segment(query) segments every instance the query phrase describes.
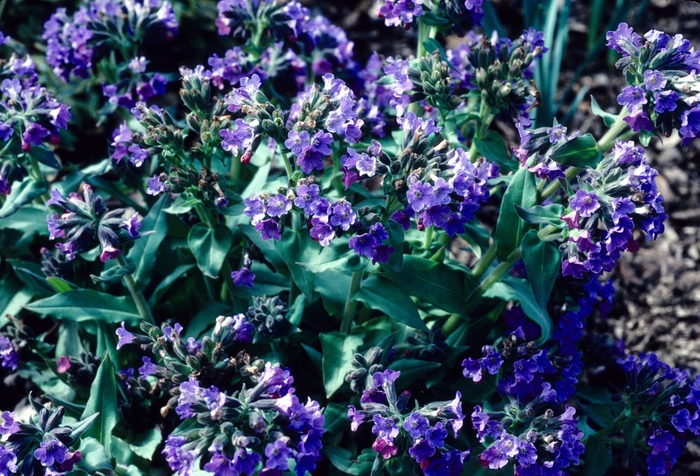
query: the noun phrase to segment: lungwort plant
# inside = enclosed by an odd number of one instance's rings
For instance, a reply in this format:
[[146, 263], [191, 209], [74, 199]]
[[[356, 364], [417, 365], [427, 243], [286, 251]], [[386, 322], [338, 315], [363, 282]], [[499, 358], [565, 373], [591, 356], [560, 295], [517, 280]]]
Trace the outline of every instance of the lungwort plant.
[[479, 27], [492, 7], [481, 0], [386, 0], [377, 3], [375, 13], [386, 26], [417, 30], [417, 48], [411, 57], [371, 55], [365, 63], [354, 59], [353, 43], [343, 29], [296, 1], [222, 0], [218, 3], [157, 0], [99, 0], [59, 7], [25, 45], [15, 40], [14, 6], [7, 7], [0, 68], [0, 362], [12, 388], [0, 420], [0, 474], [196, 475], [419, 474], [430, 476], [473, 474], [559, 475], [668, 474], [689, 440], [700, 432], [700, 380], [649, 355], [628, 355], [612, 338], [591, 333], [592, 320], [609, 315], [615, 289], [607, 277], [621, 255], [664, 233], [665, 207], [644, 149], [654, 137], [678, 134], [686, 145], [700, 134], [700, 55], [685, 38], [653, 30], [641, 36], [623, 22], [605, 38], [628, 85], [619, 92], [617, 113], [593, 107], [606, 126], [602, 137], [531, 119], [542, 102], [539, 66], [556, 49], [533, 27], [510, 39]]

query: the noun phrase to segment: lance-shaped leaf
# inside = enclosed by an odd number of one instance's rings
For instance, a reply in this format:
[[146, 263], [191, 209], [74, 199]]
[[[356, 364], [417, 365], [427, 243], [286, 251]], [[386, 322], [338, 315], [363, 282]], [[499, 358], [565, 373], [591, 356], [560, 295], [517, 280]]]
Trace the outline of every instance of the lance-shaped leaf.
[[494, 131], [488, 131], [484, 137], [475, 139], [475, 145], [479, 153], [488, 160], [498, 165], [502, 170], [507, 171], [517, 170], [518, 166], [518, 162], [513, 157], [511, 153], [508, 149], [502, 136]]
[[53, 296], [36, 301], [25, 306], [26, 309], [44, 316], [50, 315], [56, 318], [80, 322], [96, 320], [102, 322], [118, 324], [125, 321], [137, 324], [141, 319], [137, 309], [130, 296], [118, 297], [96, 291], [84, 289], [61, 292]]
[[561, 252], [553, 243], [542, 241], [535, 230], [531, 230], [524, 236], [521, 247], [523, 259], [527, 272], [529, 282], [535, 298], [541, 310], [546, 312], [549, 296], [561, 268]]
[[526, 222], [532, 224], [551, 224], [561, 228], [565, 226], [564, 221], [560, 218], [564, 215], [565, 209], [564, 205], [559, 204], [552, 204], [545, 206], [536, 205], [535, 207], [524, 208], [516, 204], [515, 207], [518, 216]]
[[377, 275], [372, 275], [363, 281], [361, 287], [353, 298], [361, 302], [371, 309], [379, 310], [391, 318], [408, 326], [416, 329], [429, 330], [418, 314], [418, 309], [416, 305], [407, 294], [391, 281], [381, 278]]
[[516, 172], [504, 194], [497, 223], [496, 236], [496, 253], [499, 260], [506, 261], [512, 252], [518, 248], [523, 237], [525, 224], [521, 220], [516, 210], [515, 205], [527, 208], [534, 206], [537, 201], [537, 195], [534, 175], [526, 169], [522, 168]]
[[338, 332], [319, 335], [323, 352], [322, 366], [323, 370], [323, 379], [327, 397], [331, 397], [343, 384], [346, 373], [352, 368], [351, 364], [354, 354], [359, 347], [363, 343], [364, 333], [346, 335]]
[[31, 176], [27, 176], [21, 183], [12, 185], [12, 189], [10, 193], [6, 198], [4, 203], [0, 209], [0, 219], [5, 218], [13, 214], [24, 205], [30, 202], [48, 191], [48, 184], [46, 181], [36, 182]]
[[150, 279], [155, 268], [158, 248], [163, 241], [167, 233], [167, 215], [164, 210], [168, 202], [167, 194], [164, 194], [153, 206], [146, 216], [143, 218], [140, 231], [143, 235], [135, 241], [134, 245], [130, 250], [126, 257], [127, 261], [135, 266], [134, 276], [133, 277], [138, 290], [142, 290], [146, 287]]
[[105, 449], [108, 455], [110, 454], [111, 434], [118, 421], [118, 408], [115, 370], [108, 353], [105, 353], [102, 361], [90, 389], [90, 395], [81, 419], [85, 419], [97, 414], [99, 414], [83, 435], [95, 438]]

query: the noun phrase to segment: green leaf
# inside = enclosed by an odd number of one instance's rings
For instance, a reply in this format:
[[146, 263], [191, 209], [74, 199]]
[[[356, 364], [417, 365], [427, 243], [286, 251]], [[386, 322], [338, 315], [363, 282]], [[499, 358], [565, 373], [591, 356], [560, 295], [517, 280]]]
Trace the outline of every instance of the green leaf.
[[606, 474], [612, 463], [612, 451], [608, 444], [603, 442], [601, 439], [591, 435], [587, 440], [585, 447], [584, 460], [584, 476], [598, 476]]
[[561, 218], [564, 214], [565, 210], [564, 206], [560, 204], [552, 204], [545, 206], [536, 205], [535, 207], [524, 208], [517, 204], [515, 204], [516, 211], [519, 217], [526, 222], [532, 224], [551, 224], [558, 227], [562, 227], [566, 225]]
[[515, 301], [519, 302], [524, 313], [531, 319], [538, 324], [541, 330], [541, 336], [537, 344], [542, 344], [550, 338], [552, 331], [552, 322], [545, 307], [544, 311], [539, 305], [527, 280], [510, 276], [506, 276], [502, 281], [493, 285], [484, 293], [484, 297], [488, 297], [501, 299], [505, 301]]
[[518, 166], [518, 161], [514, 160], [511, 153], [507, 147], [505, 142], [501, 135], [490, 129], [483, 138], [477, 138], [474, 142], [479, 153], [488, 160], [498, 165], [502, 170], [509, 171], [517, 170]]
[[377, 275], [372, 275], [363, 281], [361, 287], [353, 298], [361, 302], [371, 309], [379, 310], [391, 318], [408, 326], [417, 329], [428, 330], [428, 328], [419, 316], [417, 307], [410, 297], [396, 285], [390, 281], [381, 278]]
[[524, 208], [533, 207], [537, 202], [537, 193], [534, 175], [524, 167], [516, 172], [507, 188], [502, 201], [496, 229], [496, 254], [499, 260], [504, 261], [519, 247], [524, 231], [524, 226], [517, 213], [514, 205], [519, 205]]
[[404, 265], [401, 272], [396, 272], [389, 266], [384, 265], [383, 268], [394, 283], [408, 294], [431, 303], [439, 308], [452, 313], [461, 314], [465, 307], [467, 284], [471, 288], [470, 277], [465, 273], [451, 268], [445, 264], [414, 256], [406, 255], [404, 259]]
[[116, 324], [126, 321], [136, 325], [140, 322], [141, 318], [131, 297], [118, 297], [107, 294], [85, 289], [64, 292], [39, 300], [25, 306], [26, 309], [44, 316], [50, 315], [58, 319], [64, 319], [79, 322], [96, 320], [103, 322]]
[[598, 149], [596, 139], [589, 133], [573, 138], [559, 147], [551, 154], [550, 158], [555, 161], [561, 164], [582, 168], [588, 167], [595, 168], [602, 159], [603, 156]]
[[310, 262], [318, 253], [319, 245], [312, 240], [307, 231], [300, 232], [288, 228], [284, 230], [281, 240], [275, 243], [277, 250], [289, 269], [292, 277], [295, 283], [308, 299], [312, 301], [314, 297], [314, 282], [315, 274], [299, 265], [299, 263]]
[[70, 291], [73, 289], [71, 285], [64, 280], [58, 277], [47, 277], [46, 280], [58, 293], [62, 293]]
[[36, 233], [48, 236], [48, 228], [46, 223], [47, 211], [46, 207], [41, 207], [31, 204], [27, 204], [20, 209], [9, 218], [0, 219], [0, 229], [12, 229], [27, 233]]
[[190, 337], [199, 338], [205, 330], [214, 326], [217, 317], [221, 315], [231, 315], [232, 308], [228, 305], [219, 301], [210, 301], [194, 316], [188, 325], [186, 330], [185, 337]]
[[191, 228], [188, 237], [188, 244], [197, 261], [197, 264], [202, 273], [213, 278], [217, 278], [227, 254], [233, 242], [233, 236], [229, 228], [222, 224], [220, 224], [214, 229], [209, 228], [205, 223], [198, 223]]
[[112, 285], [120, 282], [124, 276], [132, 274], [136, 268], [134, 264], [128, 261], [125, 266], [116, 265], [104, 270], [99, 276], [91, 274], [90, 276], [94, 284], [95, 283], [102, 282], [109, 285]]
[[93, 474], [99, 470], [112, 470], [110, 459], [106, 451], [104, 446], [99, 443], [99, 441], [92, 437], [84, 437], [80, 443], [79, 450], [82, 455], [82, 459], [74, 466], [78, 469], [81, 469], [89, 474]]
[[[137, 289], [142, 291], [148, 284], [155, 268], [158, 248], [163, 241], [168, 231], [167, 218], [165, 211], [165, 206], [168, 200], [167, 195], [169, 194], [164, 194], [153, 206], [146, 216], [143, 218], [140, 231], [143, 235], [135, 241], [134, 245], [129, 251], [126, 257], [127, 261], [134, 264], [135, 270], [133, 278], [136, 284]], [[146, 232], [152, 232], [146, 236]]]
[[595, 98], [591, 94], [591, 102], [592, 112], [599, 117], [603, 118], [604, 122], [607, 127], [612, 127], [615, 123], [617, 119], [616, 115], [606, 112], [601, 109]]
[[340, 238], [332, 241], [327, 247], [324, 247], [309, 261], [297, 263], [308, 271], [315, 273], [320, 273], [329, 269], [342, 269], [350, 271], [358, 271], [366, 266], [366, 261], [363, 261], [361, 257], [349, 248], [347, 238]]
[[154, 428], [138, 435], [134, 435], [130, 440], [129, 446], [132, 451], [139, 456], [150, 461], [158, 446], [162, 441], [163, 437], [160, 431]]
[[441, 364], [437, 362], [431, 362], [415, 359], [401, 359], [394, 362], [389, 366], [392, 370], [396, 370], [401, 372], [400, 378], [397, 382], [397, 388], [406, 388], [416, 381], [429, 375], [430, 373], [435, 371], [440, 368]]
[[346, 474], [354, 476], [362, 476], [368, 474], [372, 469], [375, 459], [376, 453], [370, 449], [366, 449], [359, 455], [357, 459], [353, 458], [353, 453], [346, 449], [335, 446], [324, 446], [322, 452], [329, 460], [334, 467]]
[[[198, 199], [193, 197], [191, 198], [186, 198], [179, 194], [176, 199], [166, 208], [162, 210], [164, 213], [177, 215], [187, 213], [199, 203]], [[166, 196], [164, 195], [162, 198]]]
[[56, 157], [53, 151], [49, 150], [44, 146], [32, 146], [29, 152], [29, 156], [30, 155], [40, 163], [57, 170], [61, 168], [61, 166]]
[[346, 335], [339, 332], [324, 334], [319, 335], [323, 352], [322, 367], [323, 365], [323, 379], [327, 397], [329, 398], [343, 385], [345, 376], [352, 367], [351, 362], [356, 351], [363, 342], [364, 333]]
[[87, 418], [95, 414], [99, 413], [99, 415], [84, 434], [86, 436], [95, 438], [98, 442], [102, 444], [109, 457], [110, 452], [111, 434], [118, 421], [118, 408], [115, 370], [108, 353], [105, 353], [101, 364], [97, 371], [95, 379], [92, 384], [90, 390], [90, 395], [81, 419]]
[[386, 227], [389, 237], [390, 246], [394, 247], [394, 252], [389, 256], [388, 265], [392, 267], [396, 271], [402, 271], [404, 256], [403, 252], [404, 232], [403, 227], [393, 220], [390, 219]]
[[192, 264], [180, 265], [160, 282], [149, 299], [149, 304], [152, 308], [158, 301], [176, 281], [194, 267], [193, 263]]
[[527, 272], [528, 279], [535, 298], [541, 310], [546, 313], [547, 305], [551, 291], [561, 268], [561, 251], [554, 245], [550, 242], [543, 242], [539, 237], [535, 230], [530, 230], [523, 238], [521, 246], [523, 259]]
[[24, 205], [30, 202], [48, 191], [48, 184], [46, 181], [36, 182], [31, 176], [27, 176], [20, 184], [13, 184], [11, 192], [6, 198], [4, 203], [0, 209], [0, 220], [13, 214], [17, 211]]

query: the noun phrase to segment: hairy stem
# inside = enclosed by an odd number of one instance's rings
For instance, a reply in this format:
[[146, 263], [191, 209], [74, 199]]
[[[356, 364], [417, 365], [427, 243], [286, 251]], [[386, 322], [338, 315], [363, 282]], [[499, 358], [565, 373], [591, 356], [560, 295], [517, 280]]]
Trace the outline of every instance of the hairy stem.
[[354, 294], [359, 290], [364, 270], [364, 268], [353, 273], [351, 283], [346, 300], [340, 330], [341, 333], [346, 334], [350, 332], [357, 305], [357, 301], [353, 299]]
[[[140, 315], [142, 319], [156, 326], [156, 323], [151, 311], [142, 293], [137, 290], [136, 284], [133, 278], [130, 274], [125, 274], [122, 279], [130, 293]], [[119, 266], [127, 266], [123, 256], [119, 255], [116, 259]]]

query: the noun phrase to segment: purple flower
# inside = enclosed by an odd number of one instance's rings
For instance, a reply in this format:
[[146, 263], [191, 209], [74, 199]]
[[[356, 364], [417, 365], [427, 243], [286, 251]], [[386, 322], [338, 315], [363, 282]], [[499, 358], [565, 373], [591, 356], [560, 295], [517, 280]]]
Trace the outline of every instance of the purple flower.
[[311, 223], [310, 235], [314, 240], [318, 241], [321, 246], [328, 246], [335, 237], [335, 230], [328, 222], [328, 216], [323, 216], [321, 217], [316, 217], [312, 218]]
[[0, 121], [0, 140], [5, 141], [7, 141], [12, 135], [14, 131], [14, 130], [11, 126], [6, 123]]
[[255, 274], [251, 272], [248, 267], [244, 267], [239, 270], [231, 272], [231, 277], [235, 285], [241, 287], [245, 287], [252, 288], [254, 283], [255, 278]]
[[160, 180], [159, 175], [155, 175], [152, 177], [147, 179], [147, 186], [146, 193], [150, 195], [156, 196], [165, 191], [166, 191], [166, 187], [164, 183]]
[[[683, 432], [689, 429], [691, 425], [690, 413], [688, 409], [684, 408], [677, 411], [671, 418], [671, 422], [678, 432]], [[697, 418], [697, 415], [694, 416]]]
[[138, 212], [137, 212], [128, 219], [124, 221], [123, 226], [128, 232], [131, 238], [136, 238], [140, 235], [138, 232], [142, 224]]
[[625, 117], [624, 121], [628, 123], [633, 131], [638, 132], [642, 130], [646, 130], [649, 131], [653, 130], [653, 125], [651, 121], [645, 113], [640, 111], [633, 114]]
[[11, 412], [7, 411], [3, 411], [0, 417], [0, 435], [2, 435], [3, 441], [7, 441], [8, 437], [13, 434], [20, 430], [19, 424], [16, 420], [15, 414]]
[[475, 383], [479, 383], [482, 379], [482, 367], [480, 361], [469, 358], [463, 360], [462, 364], [463, 368], [463, 375], [467, 378], [471, 378]]
[[303, 131], [299, 132], [295, 130], [289, 131], [288, 139], [284, 143], [287, 148], [296, 156], [300, 154], [302, 150], [308, 147], [310, 143], [309, 140], [310, 135], [308, 131]]
[[323, 163], [323, 154], [322, 154], [310, 147], [306, 147], [301, 152], [297, 158], [296, 163], [300, 168], [304, 174], [310, 174], [314, 170], [321, 170], [324, 168]]
[[423, 416], [418, 412], [414, 412], [404, 421], [403, 428], [409, 433], [412, 438], [416, 439], [424, 436], [429, 427], [429, 421]]
[[617, 30], [607, 32], [606, 37], [608, 42], [606, 46], [613, 49], [624, 56], [634, 55], [642, 45], [641, 38], [638, 34], [634, 33], [633, 29], [623, 22], [619, 24]]
[[331, 145], [333, 142], [333, 136], [329, 133], [320, 130], [316, 132], [316, 133], [310, 141], [310, 148], [322, 156], [326, 156], [331, 154], [332, 150]]
[[348, 242], [349, 247], [357, 254], [371, 259], [376, 255], [376, 248], [379, 244], [374, 236], [369, 233], [365, 233], [350, 238]]
[[332, 225], [340, 228], [344, 231], [346, 231], [355, 223], [356, 215], [352, 208], [351, 204], [345, 200], [342, 199], [332, 205], [332, 211], [329, 220]]
[[162, 452], [171, 469], [177, 472], [178, 476], [188, 476], [193, 470], [195, 461], [199, 455], [191, 449], [185, 449], [186, 438], [182, 436], [177, 436], [172, 434], [167, 437], [165, 446]]
[[284, 471], [288, 469], [288, 460], [294, 456], [292, 450], [288, 448], [284, 440], [279, 439], [272, 443], [268, 444], [265, 448], [265, 455], [267, 458], [265, 462], [265, 469], [276, 469]]
[[29, 146], [34, 145], [41, 145], [42, 141], [50, 134], [48, 130], [36, 123], [32, 123], [25, 131], [23, 134], [23, 149]]
[[2, 367], [8, 368], [13, 371], [17, 369], [17, 367], [19, 360], [19, 355], [14, 345], [11, 340], [4, 336], [0, 334], [0, 357], [3, 361], [1, 363]]
[[222, 148], [227, 151], [229, 151], [236, 157], [239, 153], [239, 148], [241, 151], [247, 149], [252, 145], [255, 135], [255, 130], [252, 126], [242, 119], [238, 118], [235, 122], [235, 129], [231, 130], [227, 129], [222, 129], [219, 133], [222, 139]]
[[480, 461], [491, 469], [499, 469], [503, 467], [508, 463], [509, 457], [512, 457], [518, 454], [521, 441], [514, 436], [506, 433], [491, 446], [482, 453], [479, 457]]
[[18, 469], [17, 464], [17, 455], [10, 449], [3, 445], [0, 445], [0, 474], [7, 474], [16, 473]]
[[415, 212], [419, 212], [433, 204], [434, 196], [434, 191], [432, 185], [419, 181], [415, 181], [409, 185], [406, 195], [408, 203]]
[[125, 322], [121, 322], [121, 328], [116, 329], [116, 333], [119, 338], [116, 347], [118, 351], [122, 346], [133, 343], [135, 339], [135, 335], [131, 333], [125, 329]]
[[308, 185], [304, 184], [297, 187], [296, 194], [297, 196], [294, 201], [294, 205], [303, 210], [305, 214], [310, 215], [312, 214], [313, 205], [317, 202], [320, 194], [320, 187], [315, 184]]
[[143, 366], [138, 369], [140, 374], [140, 378], [144, 379], [147, 377], [156, 373], [158, 368], [147, 355], [142, 357]]
[[290, 211], [292, 206], [292, 202], [285, 197], [285, 196], [281, 194], [277, 194], [270, 197], [267, 204], [267, 211], [268, 215], [275, 217], [282, 217]]
[[44, 434], [44, 441], [41, 442], [39, 447], [34, 452], [34, 457], [39, 460], [42, 466], [49, 467], [56, 463], [61, 464], [66, 460], [68, 451], [64, 444], [49, 433]]
[[672, 90], [663, 90], [665, 91], [660, 91], [654, 94], [654, 106], [656, 111], [660, 114], [665, 112], [669, 112], [674, 111], [677, 107], [677, 102], [679, 98], [678, 94]]
[[593, 192], [587, 192], [581, 189], [580, 188], [570, 200], [570, 206], [572, 210], [577, 212], [581, 217], [591, 217], [595, 211], [601, 207], [597, 195]]
[[641, 106], [647, 102], [644, 89], [638, 86], [627, 86], [622, 91], [622, 93], [617, 96], [618, 103], [627, 107], [631, 111], [636, 111]]
[[259, 222], [255, 226], [256, 230], [260, 233], [263, 240], [275, 239], [277, 241], [281, 240], [282, 232], [281, 225], [276, 221], [271, 219], [267, 219]]

